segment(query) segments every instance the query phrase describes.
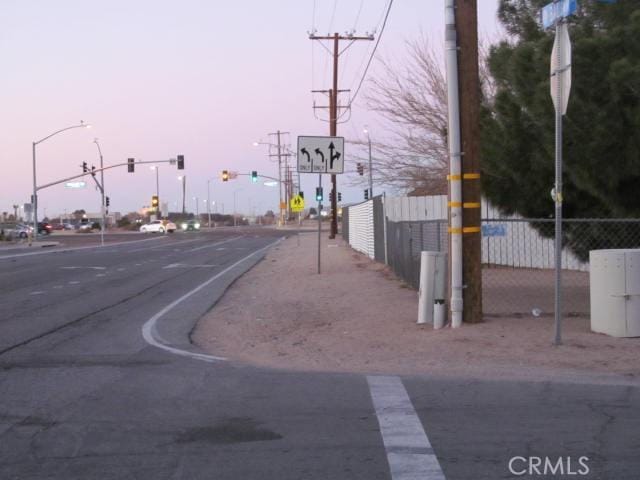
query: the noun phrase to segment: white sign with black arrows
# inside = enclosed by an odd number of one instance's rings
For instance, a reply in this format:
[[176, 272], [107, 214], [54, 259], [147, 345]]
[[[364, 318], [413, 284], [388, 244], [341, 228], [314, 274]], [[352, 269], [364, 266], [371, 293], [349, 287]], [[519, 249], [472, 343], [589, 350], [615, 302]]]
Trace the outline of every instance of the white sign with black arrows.
[[319, 173], [342, 174], [344, 171], [344, 137], [338, 137], [302, 136], [298, 136], [298, 143], [297, 155], [298, 163], [298, 173]]

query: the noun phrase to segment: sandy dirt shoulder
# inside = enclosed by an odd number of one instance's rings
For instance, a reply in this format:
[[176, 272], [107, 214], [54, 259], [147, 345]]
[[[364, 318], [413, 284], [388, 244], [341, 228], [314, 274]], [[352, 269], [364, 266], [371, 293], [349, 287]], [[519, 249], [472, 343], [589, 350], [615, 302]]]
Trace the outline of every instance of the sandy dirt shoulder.
[[588, 318], [567, 318], [564, 325], [564, 346], [556, 347], [551, 344], [553, 333], [552, 319], [547, 317], [509, 318], [487, 318], [484, 323], [434, 331], [430, 325], [417, 325], [417, 292], [398, 280], [388, 268], [354, 251], [342, 240], [329, 240], [323, 235], [321, 276], [316, 273], [316, 235], [307, 233], [297, 238], [293, 236], [271, 249], [264, 260], [233, 284], [208, 315], [200, 321], [192, 337], [193, 342], [208, 352], [245, 363], [267, 367], [291, 370], [375, 373], [415, 375], [461, 376], [479, 378], [640, 383], [640, 339], [618, 339], [590, 332]]

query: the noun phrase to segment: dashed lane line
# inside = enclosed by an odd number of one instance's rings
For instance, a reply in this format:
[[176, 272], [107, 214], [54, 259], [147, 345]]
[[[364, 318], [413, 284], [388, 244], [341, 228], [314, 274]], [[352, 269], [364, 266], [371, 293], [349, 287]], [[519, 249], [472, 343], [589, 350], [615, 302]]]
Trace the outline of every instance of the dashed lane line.
[[103, 246], [101, 245], [94, 245], [79, 247], [71, 247], [59, 249], [38, 251], [36, 252], [28, 252], [17, 254], [0, 256], [0, 260], [30, 256], [77, 251], [92, 249], [98, 249], [137, 243], [157, 240], [165, 237], [159, 237], [157, 238], [152, 238], [120, 242], [108, 243]]

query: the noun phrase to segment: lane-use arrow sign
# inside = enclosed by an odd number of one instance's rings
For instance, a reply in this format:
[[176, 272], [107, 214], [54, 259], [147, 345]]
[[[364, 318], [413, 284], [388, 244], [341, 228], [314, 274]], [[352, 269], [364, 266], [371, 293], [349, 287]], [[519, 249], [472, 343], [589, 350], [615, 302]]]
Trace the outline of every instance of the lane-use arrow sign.
[[321, 173], [340, 174], [344, 172], [344, 137], [299, 136], [298, 139], [298, 173]]

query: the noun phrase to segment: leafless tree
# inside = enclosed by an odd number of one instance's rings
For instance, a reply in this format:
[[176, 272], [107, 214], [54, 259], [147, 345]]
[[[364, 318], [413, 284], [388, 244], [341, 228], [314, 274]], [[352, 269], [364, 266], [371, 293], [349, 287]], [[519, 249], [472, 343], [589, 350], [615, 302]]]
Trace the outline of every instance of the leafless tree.
[[[423, 195], [445, 194], [447, 190], [448, 155], [447, 136], [447, 90], [443, 62], [438, 52], [429, 42], [424, 35], [406, 42], [406, 56], [402, 59], [379, 59], [379, 74], [368, 81], [368, 88], [365, 96], [368, 107], [380, 115], [385, 129], [384, 136], [377, 132], [372, 140], [374, 181], [401, 191]], [[485, 99], [492, 96], [493, 86], [486, 68], [486, 48], [480, 46], [480, 74]], [[351, 142], [357, 144], [361, 153], [356, 156], [358, 162], [368, 163], [367, 140], [357, 139]]]

